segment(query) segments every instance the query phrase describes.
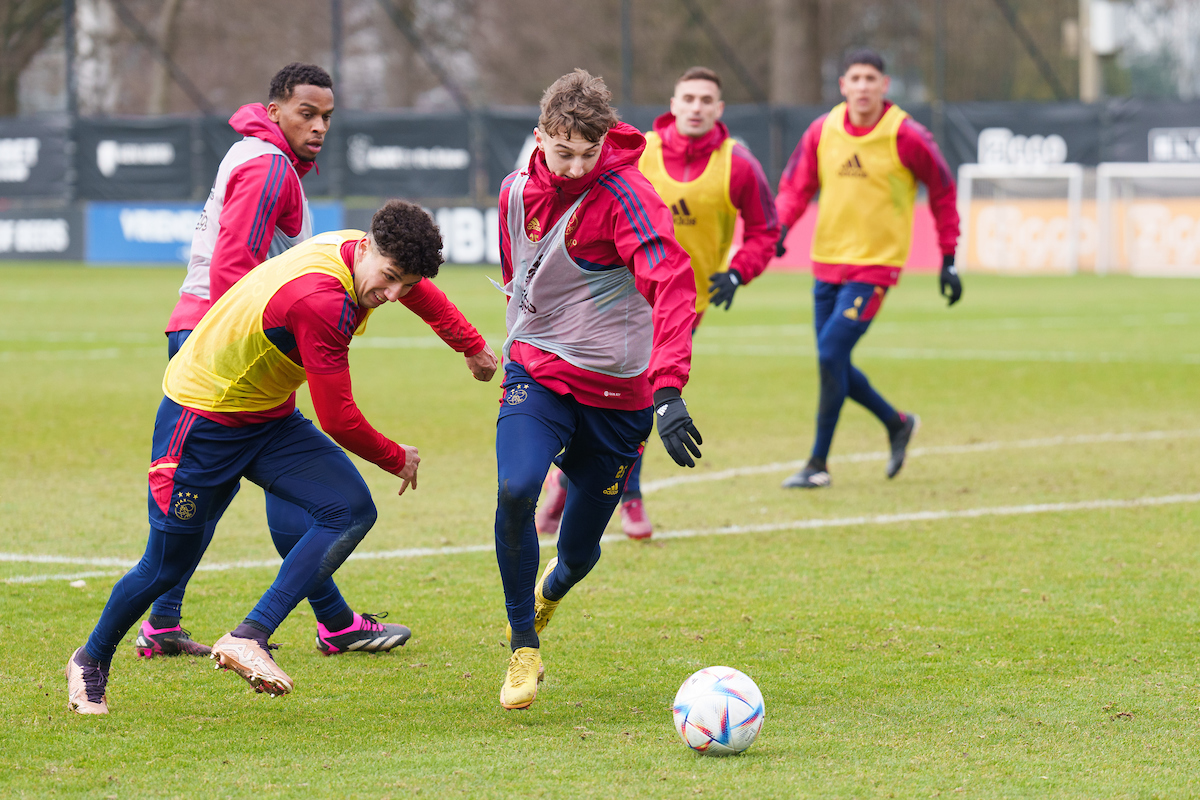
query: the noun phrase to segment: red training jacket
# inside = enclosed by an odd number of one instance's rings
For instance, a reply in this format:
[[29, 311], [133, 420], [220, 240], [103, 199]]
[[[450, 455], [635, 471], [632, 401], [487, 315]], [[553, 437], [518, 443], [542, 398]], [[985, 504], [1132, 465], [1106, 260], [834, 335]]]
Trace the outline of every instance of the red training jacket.
[[[281, 176], [271, 176], [271, 156], [265, 155], [251, 159], [233, 170], [230, 175], [220, 216], [220, 228], [209, 271], [209, 300], [187, 292], [181, 293], [166, 328], [167, 332], [193, 330], [211, 305], [248, 272], [266, 260], [272, 240], [271, 234], [277, 226], [291, 237], [300, 234], [303, 220], [303, 196], [299, 179], [315, 166], [315, 162], [304, 161], [295, 156], [279, 126], [268, 118], [266, 107], [259, 103], [242, 106], [228, 122], [239, 133], [268, 141], [289, 157], [296, 174], [288, 170]], [[267, 235], [252, 235], [257, 231], [269, 231]]]
[[[644, 135], [624, 122], [609, 130], [597, 164], [589, 173], [575, 180], [552, 175], [539, 148], [535, 150], [525, 171], [529, 176], [523, 195], [526, 212], [526, 231], [548, 230], [585, 190], [590, 192], [576, 213], [577, 227], [569, 228], [566, 250], [572, 259], [590, 269], [628, 268], [634, 276], [636, 287], [653, 308], [653, 346], [648, 370], [635, 378], [621, 379], [578, 368], [556, 356], [520, 341], [513, 343], [509, 356], [524, 367], [533, 379], [559, 394], [570, 394], [583, 405], [634, 411], [651, 406], [653, 390], [668, 387], [682, 389], [688, 380], [691, 358], [691, 333], [695, 318], [695, 281], [688, 256], [673, 236], [673, 215], [635, 165], [646, 145]], [[516, 171], [502, 183], [499, 199], [502, 270], [505, 284], [512, 280], [511, 245], [507, 224], [509, 192]]]

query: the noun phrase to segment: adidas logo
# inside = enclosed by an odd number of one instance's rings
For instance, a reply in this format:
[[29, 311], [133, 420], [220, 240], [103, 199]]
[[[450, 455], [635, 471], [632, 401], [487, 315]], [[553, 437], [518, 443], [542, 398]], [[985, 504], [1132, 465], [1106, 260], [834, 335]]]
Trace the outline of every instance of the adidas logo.
[[619, 490], [618, 483], [614, 483], [612, 486], [602, 491], [604, 495], [613, 496], [618, 494]]
[[867, 174], [861, 163], [857, 154], [855, 154], [840, 167], [838, 174], [844, 177], [867, 177]]
[[686, 203], [685, 199], [681, 198], [676, 204], [672, 204], [671, 207], [675, 225], [695, 226], [696, 222], [696, 218], [692, 215]]

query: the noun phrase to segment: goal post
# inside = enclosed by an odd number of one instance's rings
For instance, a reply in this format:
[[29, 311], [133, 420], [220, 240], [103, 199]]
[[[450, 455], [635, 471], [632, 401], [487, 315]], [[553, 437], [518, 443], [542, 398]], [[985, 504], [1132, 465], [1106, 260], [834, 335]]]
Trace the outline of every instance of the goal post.
[[1096, 170], [1097, 234], [1097, 273], [1122, 272], [1144, 276], [1200, 277], [1200, 163], [1101, 163]]
[[1084, 169], [1081, 164], [1060, 163], [1043, 165], [963, 164], [958, 171], [958, 204], [961, 232], [956, 261], [963, 269], [1016, 274], [1074, 274], [1079, 270], [1081, 245], [1083, 238], [1083, 189]]

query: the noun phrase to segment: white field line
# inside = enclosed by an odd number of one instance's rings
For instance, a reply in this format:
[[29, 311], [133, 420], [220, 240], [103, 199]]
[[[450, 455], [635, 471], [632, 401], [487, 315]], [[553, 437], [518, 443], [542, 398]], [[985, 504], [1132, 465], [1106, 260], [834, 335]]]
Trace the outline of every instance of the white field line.
[[[908, 458], [934, 455], [954, 455], [1015, 449], [1028, 449], [1087, 444], [1157, 441], [1200, 436], [1200, 429], [1175, 431], [1156, 431], [1051, 437], [1034, 439], [912, 448], [907, 453]], [[642, 483], [643, 494], [679, 485], [716, 481], [747, 475], [792, 471], [802, 468], [808, 462], [806, 458], [797, 461], [778, 462], [703, 473], [683, 475]], [[855, 463], [887, 460], [889, 454], [882, 452], [871, 452], [831, 456], [830, 463]]]
[[[864, 359], [979, 361], [1002, 362], [1091, 363], [1106, 363], [1200, 364], [1200, 353], [1185, 353], [1165, 356], [1115, 352], [966, 349], [924, 348], [887, 348], [864, 346], [856, 349], [856, 354]], [[696, 342], [692, 347], [696, 354], [724, 356], [800, 357], [815, 356], [816, 352], [814, 345], [766, 344], [762, 345]]]
[[[657, 532], [653, 535], [656, 540], [849, 527], [978, 518], [994, 516], [1011, 516], [1116, 509], [1124, 509], [1200, 503], [1200, 493], [1128, 499], [1101, 499], [1075, 502], [975, 508], [971, 509], [927, 511], [794, 521]], [[386, 560], [490, 552], [494, 551], [494, 543], [440, 548], [416, 548], [351, 554], [350, 560]], [[19, 576], [6, 579], [5, 584], [24, 584], [58, 580], [72, 580], [121, 574], [114, 571], [97, 572], [93, 571], [70, 574]], [[46, 563], [82, 563], [107, 566], [117, 559], [73, 559], [0, 553], [0, 561]], [[224, 571], [236, 569], [265, 568], [277, 569], [282, 561], [276, 560], [247, 561], [201, 565], [197, 571]], [[607, 534], [601, 540], [610, 544], [630, 541], [622, 534]], [[552, 548], [558, 543], [553, 539], [546, 538], [539, 541], [541, 549]], [[131, 566], [134, 562], [123, 562]]]

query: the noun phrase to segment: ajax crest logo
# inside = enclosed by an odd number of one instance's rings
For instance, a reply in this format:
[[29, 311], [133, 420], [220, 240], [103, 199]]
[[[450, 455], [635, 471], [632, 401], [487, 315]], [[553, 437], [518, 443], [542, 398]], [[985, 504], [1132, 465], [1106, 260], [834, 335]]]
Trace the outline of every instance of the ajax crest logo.
[[505, 402], [510, 405], [518, 405], [524, 402], [528, 396], [527, 391], [529, 384], [516, 384], [508, 393]]
[[173, 508], [174, 515], [181, 520], [189, 520], [194, 516], [197, 510], [196, 502], [198, 495], [188, 492], [177, 492]]

